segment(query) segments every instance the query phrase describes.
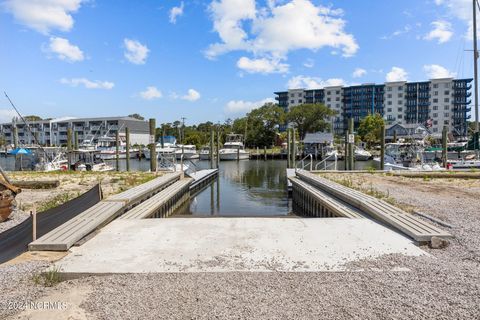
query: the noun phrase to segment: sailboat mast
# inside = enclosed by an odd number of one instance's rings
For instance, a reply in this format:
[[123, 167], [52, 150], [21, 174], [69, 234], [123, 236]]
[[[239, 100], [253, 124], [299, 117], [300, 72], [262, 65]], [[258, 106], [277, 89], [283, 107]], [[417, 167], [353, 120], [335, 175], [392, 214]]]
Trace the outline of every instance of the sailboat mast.
[[475, 131], [476, 135], [478, 135], [479, 129], [479, 115], [478, 92], [478, 61], [477, 38], [477, 30], [476, 11], [477, 0], [473, 0], [473, 40], [474, 48], [473, 52], [474, 56], [474, 84], [475, 106]]

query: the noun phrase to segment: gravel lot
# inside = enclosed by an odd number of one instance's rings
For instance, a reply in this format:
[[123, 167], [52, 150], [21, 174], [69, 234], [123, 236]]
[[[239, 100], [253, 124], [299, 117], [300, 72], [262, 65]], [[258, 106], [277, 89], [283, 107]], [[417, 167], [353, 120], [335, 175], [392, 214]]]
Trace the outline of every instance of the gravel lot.
[[[64, 282], [46, 291], [63, 291], [84, 286], [94, 289], [80, 306], [90, 318], [105, 319], [349, 319], [480, 319], [480, 205], [478, 201], [480, 194], [480, 182], [463, 180], [432, 180], [412, 179], [372, 175], [363, 175], [351, 179], [386, 192], [403, 206], [409, 206], [454, 225], [450, 230], [457, 238], [452, 240], [448, 248], [440, 250], [425, 249], [435, 257], [408, 258], [401, 256], [386, 256], [379, 260], [358, 262], [352, 265], [352, 269], [365, 268], [364, 272], [320, 273], [215, 273], [139, 274], [84, 278]], [[42, 294], [41, 289], [28, 290], [29, 285], [22, 285], [29, 270], [22, 270], [23, 278], [17, 272], [5, 274], [5, 267], [0, 267], [0, 289], [19, 287], [19, 293], [7, 291], [7, 298], [21, 297], [23, 292], [37, 296]], [[399, 265], [409, 268], [411, 272], [391, 272], [391, 267]], [[0, 318], [10, 313], [0, 310]]]

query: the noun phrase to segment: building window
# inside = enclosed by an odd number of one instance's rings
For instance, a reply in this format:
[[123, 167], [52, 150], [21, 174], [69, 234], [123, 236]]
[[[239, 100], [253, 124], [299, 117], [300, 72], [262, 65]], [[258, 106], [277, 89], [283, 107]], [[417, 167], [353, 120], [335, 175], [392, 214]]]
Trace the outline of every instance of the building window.
[[433, 88], [438, 88], [438, 84], [433, 84]]
[[444, 117], [449, 117], [449, 113], [447, 112], [448, 113], [444, 113]]
[[398, 112], [402, 112], [403, 110], [402, 106], [401, 108], [400, 106], [398, 109]]
[[438, 129], [437, 128], [433, 128], [433, 132], [438, 132]]
[[331, 100], [331, 98], [327, 98], [327, 101], [330, 102]]
[[299, 101], [298, 99], [298, 103], [301, 104], [302, 102], [301, 98]]
[[327, 95], [330, 95], [332, 93], [329, 91], [327, 91]]
[[438, 91], [434, 91], [434, 95], [437, 96], [438, 96]]
[[449, 95], [450, 94], [449, 90], [445, 90], [444, 93], [444, 95]]
[[444, 108], [444, 110], [449, 110], [449, 106], [447, 105], [445, 105]]
[[388, 98], [392, 98], [392, 94], [388, 94], [387, 97]]
[[336, 93], [337, 95], [340, 94], [340, 91], [337, 90]]
[[387, 103], [388, 105], [392, 105], [392, 101], [388, 101]]
[[290, 95], [291, 99], [292, 98], [296, 96], [293, 94]]
[[293, 104], [294, 104], [294, 100], [290, 100], [290, 103]]
[[403, 105], [403, 101], [401, 100], [399, 100], [398, 103], [398, 105]]
[[402, 92], [401, 94], [400, 92], [398, 95], [398, 98], [402, 98], [403, 96]]
[[438, 113], [433, 113], [433, 117], [438, 117]]
[[449, 88], [450, 87], [450, 83], [445, 83], [445, 88]]
[[387, 111], [388, 112], [392, 112], [392, 108], [388, 108]]
[[434, 120], [433, 123], [434, 125], [438, 125], [438, 121], [436, 120]]
[[444, 123], [445, 125], [449, 125], [449, 120], [445, 120]]
[[340, 98], [338, 97], [336, 97], [336, 101], [340, 101]]
[[336, 108], [340, 108], [340, 104], [336, 104]]
[[387, 87], [387, 91], [392, 91], [392, 87]]
[[402, 115], [398, 115], [398, 119], [402, 119], [404, 117]]
[[438, 106], [433, 106], [433, 110], [438, 110]]
[[403, 86], [399, 86], [398, 89], [398, 91], [403, 91]]
[[438, 99], [436, 98], [434, 98], [433, 101], [433, 103], [438, 103]]
[[444, 101], [444, 102], [448, 103], [449, 102], [449, 98], [445, 98]]

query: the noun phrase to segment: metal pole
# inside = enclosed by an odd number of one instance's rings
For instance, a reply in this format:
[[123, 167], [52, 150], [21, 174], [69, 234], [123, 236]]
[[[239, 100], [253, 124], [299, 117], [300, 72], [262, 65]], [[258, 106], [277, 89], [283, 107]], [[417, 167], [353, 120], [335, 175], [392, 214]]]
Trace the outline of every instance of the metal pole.
[[348, 145], [348, 132], [349, 131], [345, 132], [345, 136], [344, 151], [344, 170], [347, 171], [349, 170], [348, 165], [348, 158], [349, 160], [348, 152], [349, 154]]
[[164, 148], [164, 142], [165, 130], [163, 127], [162, 131], [161, 140], [161, 147]]
[[120, 142], [119, 135], [119, 130], [117, 130], [116, 133], [116, 138], [115, 155], [116, 167], [116, 171], [120, 171], [119, 164], [119, 146]]
[[37, 221], [36, 208], [34, 207], [31, 212], [32, 218], [32, 238], [34, 242], [37, 238]]
[[473, 0], [473, 32], [474, 52], [473, 50], [474, 58], [474, 84], [475, 106], [475, 133], [479, 132], [479, 114], [478, 93], [478, 59], [477, 36], [477, 31], [476, 10], [477, 12], [476, 5], [476, 1], [478, 0]]
[[[349, 145], [349, 170], [354, 170], [354, 142], [350, 142]], [[355, 119], [351, 118], [349, 120], [349, 134], [353, 134], [354, 132], [354, 120]]]
[[[385, 125], [382, 125], [381, 128], [381, 145], [380, 164], [380, 170], [384, 170], [385, 150]], [[394, 137], [396, 134], [396, 130], [394, 133]]]
[[446, 126], [444, 126], [442, 132], [442, 157], [443, 167], [446, 168], [447, 168], [448, 158], [448, 150], [447, 146], [448, 132], [448, 127]]
[[130, 131], [128, 127], [126, 129], [125, 127], [126, 141], [126, 170], [127, 172], [130, 171]]
[[210, 166], [212, 170], [214, 167], [214, 131], [213, 126], [210, 131], [210, 148], [209, 152], [210, 160]]
[[290, 129], [287, 129], [287, 168], [291, 168], [291, 133]]
[[155, 119], [149, 119], [150, 139], [150, 168], [151, 172], [156, 172], [157, 170], [157, 158], [155, 142], [155, 133], [156, 123]]

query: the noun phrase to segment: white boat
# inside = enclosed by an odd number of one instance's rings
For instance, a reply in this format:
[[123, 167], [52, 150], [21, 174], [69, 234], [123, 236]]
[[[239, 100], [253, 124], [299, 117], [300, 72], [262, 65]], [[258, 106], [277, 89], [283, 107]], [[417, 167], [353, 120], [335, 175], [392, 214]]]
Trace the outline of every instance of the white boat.
[[196, 159], [200, 158], [196, 151], [196, 146], [194, 145], [177, 145], [177, 150], [176, 148], [175, 154], [178, 161], [182, 158], [182, 154], [184, 160]]
[[[392, 157], [386, 155], [385, 157], [384, 166], [385, 170], [390, 171], [392, 170], [397, 171], [407, 170], [410, 171], [442, 171], [446, 169], [442, 167], [437, 163], [424, 163], [416, 164], [409, 166], [405, 166], [404, 164], [396, 162]], [[374, 157], [373, 161], [380, 164], [380, 157]]]
[[219, 156], [220, 160], [249, 160], [249, 152], [245, 151], [243, 141], [242, 143], [243, 136], [239, 134], [230, 134], [226, 136], [226, 141], [222, 149], [219, 150]]
[[[422, 171], [440, 171], [445, 169], [435, 162], [426, 162], [423, 157], [424, 151], [423, 147], [420, 145], [408, 143], [389, 143], [385, 145], [384, 170], [399, 170]], [[380, 164], [380, 157], [375, 157], [373, 161]]]
[[354, 151], [355, 160], [358, 161], [367, 161], [372, 157], [371, 153], [357, 146], [355, 146]]
[[112, 171], [116, 169], [104, 161], [99, 155], [99, 151], [83, 150], [75, 150], [72, 154], [74, 164], [73, 166], [75, 171], [92, 171], [101, 172]]
[[462, 159], [460, 160], [450, 160], [448, 161], [448, 165], [453, 169], [480, 169], [480, 160], [472, 159], [470, 160]]
[[68, 170], [68, 161], [63, 153], [58, 153], [51, 161], [47, 161], [43, 160], [43, 161], [36, 164], [35, 166], [35, 170], [44, 172], [63, 171]]
[[[100, 157], [105, 160], [112, 160], [116, 159], [116, 139], [108, 136], [104, 136], [99, 138], [96, 148], [100, 153]], [[119, 159], [126, 159], [127, 150], [126, 149], [126, 141], [124, 136], [120, 136], [120, 143], [118, 147], [119, 151]], [[130, 148], [129, 153], [130, 158], [135, 158], [139, 150]]]
[[210, 160], [210, 148], [209, 146], [206, 146], [202, 147], [199, 153], [199, 156], [200, 160]]
[[324, 151], [323, 160], [328, 161], [335, 161], [335, 159], [338, 159], [339, 154], [337, 149], [332, 145], [324, 148]]
[[[164, 140], [163, 147], [161, 143], [162, 142], [157, 142], [155, 146], [155, 149], [157, 158], [163, 155], [168, 155], [175, 154], [176, 148], [176, 138], [172, 136], [165, 136], [163, 140]], [[144, 157], [148, 160], [151, 158], [150, 149], [148, 147], [143, 150]]]

